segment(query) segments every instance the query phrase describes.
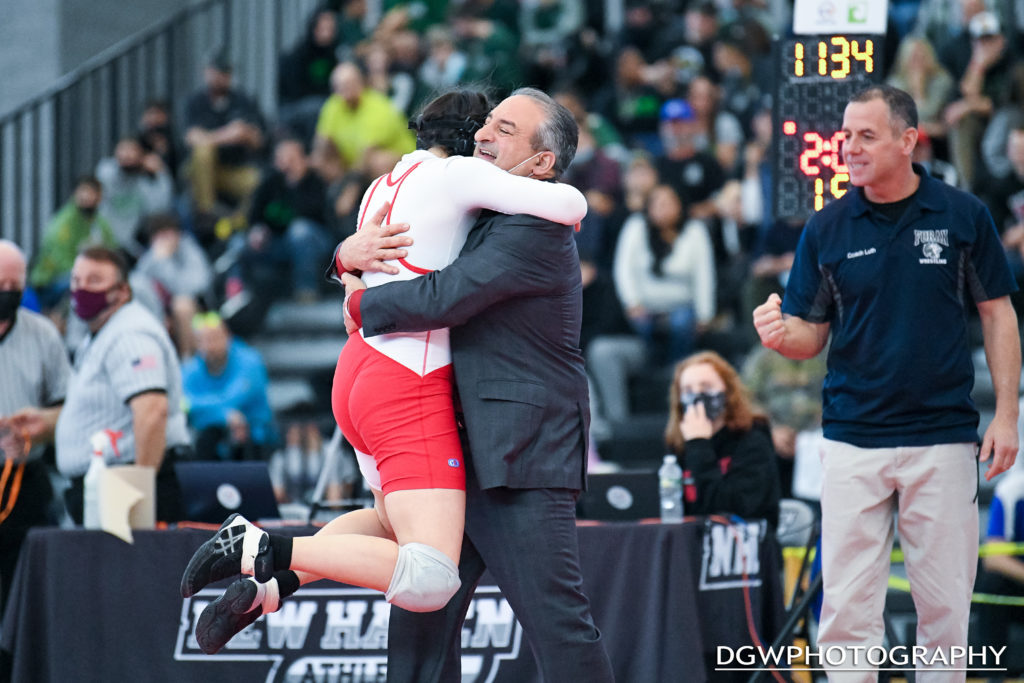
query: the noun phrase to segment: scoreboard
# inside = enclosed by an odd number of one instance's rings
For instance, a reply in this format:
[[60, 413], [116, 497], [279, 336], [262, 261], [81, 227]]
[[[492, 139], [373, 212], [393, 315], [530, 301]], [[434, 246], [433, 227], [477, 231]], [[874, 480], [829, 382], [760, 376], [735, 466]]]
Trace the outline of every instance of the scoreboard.
[[775, 45], [775, 86], [773, 100], [772, 168], [773, 172], [773, 214], [776, 219], [805, 219], [830, 201], [846, 193], [849, 176], [842, 155], [842, 117], [847, 102], [854, 93], [881, 80], [883, 64], [880, 44], [874, 35], [814, 35], [778, 40]]

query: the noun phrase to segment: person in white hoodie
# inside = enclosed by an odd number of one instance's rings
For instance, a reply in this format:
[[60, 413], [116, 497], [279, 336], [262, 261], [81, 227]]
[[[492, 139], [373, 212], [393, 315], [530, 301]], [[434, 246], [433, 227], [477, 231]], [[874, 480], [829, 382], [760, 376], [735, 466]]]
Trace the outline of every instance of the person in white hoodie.
[[624, 421], [629, 415], [628, 379], [631, 375], [646, 367], [668, 364], [684, 357], [694, 349], [698, 332], [711, 321], [716, 312], [716, 278], [713, 248], [706, 225], [699, 219], [686, 219], [685, 207], [676, 190], [662, 183], [649, 193], [645, 210], [632, 215], [624, 222], [616, 247], [613, 269], [616, 290], [627, 318], [637, 336], [632, 338], [619, 336], [594, 339], [588, 351], [587, 364], [606, 418], [613, 421]]

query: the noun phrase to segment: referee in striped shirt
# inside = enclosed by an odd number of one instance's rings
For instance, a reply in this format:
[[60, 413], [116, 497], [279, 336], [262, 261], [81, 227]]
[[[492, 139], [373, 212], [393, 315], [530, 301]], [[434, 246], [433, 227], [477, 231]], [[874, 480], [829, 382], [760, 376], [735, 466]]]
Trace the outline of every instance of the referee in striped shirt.
[[7, 599], [20, 547], [30, 527], [55, 523], [50, 510], [53, 493], [47, 466], [41, 458], [43, 449], [31, 445], [52, 442], [55, 426], [65, 394], [70, 368], [64, 344], [55, 326], [43, 316], [19, 307], [26, 284], [26, 258], [14, 242], [0, 239], [0, 375], [3, 387], [0, 394], [0, 466], [0, 612]]
[[190, 439], [182, 406], [182, 377], [177, 354], [164, 325], [143, 306], [133, 301], [126, 262], [119, 252], [95, 245], [82, 251], [75, 260], [71, 274], [71, 300], [73, 313], [86, 323], [90, 333], [74, 352], [74, 370], [68, 388], [65, 403], [56, 427], [56, 456], [58, 468], [72, 482], [64, 497], [70, 516], [79, 524], [83, 515], [83, 480], [91, 458], [90, 436], [106, 430], [114, 445], [107, 457], [108, 464], [132, 463], [156, 468], [156, 514], [159, 521], [172, 522], [180, 520], [180, 491], [174, 471], [174, 461], [191, 453]]

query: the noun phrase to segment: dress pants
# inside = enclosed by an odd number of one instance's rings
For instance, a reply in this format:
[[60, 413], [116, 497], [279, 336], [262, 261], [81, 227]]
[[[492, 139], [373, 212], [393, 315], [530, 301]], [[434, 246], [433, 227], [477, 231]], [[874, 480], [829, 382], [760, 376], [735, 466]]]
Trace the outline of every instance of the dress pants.
[[461, 589], [442, 611], [416, 614], [392, 607], [389, 632], [388, 683], [459, 683], [461, 627], [476, 586], [485, 568], [491, 572], [523, 627], [545, 683], [610, 683], [613, 679], [611, 665], [582, 587], [574, 509], [578, 491], [567, 489], [520, 489], [500, 488], [481, 490], [471, 472], [467, 482], [467, 521], [460, 565]]

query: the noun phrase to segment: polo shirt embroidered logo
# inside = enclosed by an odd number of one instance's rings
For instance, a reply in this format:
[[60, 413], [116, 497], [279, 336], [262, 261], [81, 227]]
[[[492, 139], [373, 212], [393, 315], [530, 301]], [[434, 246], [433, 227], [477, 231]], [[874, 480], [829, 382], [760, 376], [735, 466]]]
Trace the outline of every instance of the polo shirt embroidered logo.
[[920, 264], [946, 264], [947, 260], [941, 257], [943, 247], [949, 247], [948, 234], [948, 229], [941, 230], [914, 230], [914, 246], [922, 245], [922, 251], [924, 258], [918, 260]]
[[875, 254], [877, 249], [874, 247], [870, 247], [872, 248], [857, 250], [859, 251], [848, 252], [846, 256], [847, 259], [852, 259]]

